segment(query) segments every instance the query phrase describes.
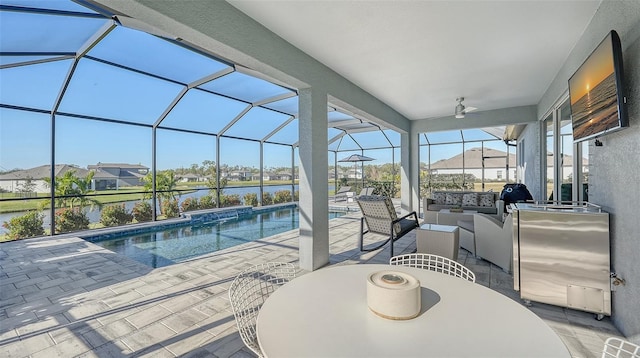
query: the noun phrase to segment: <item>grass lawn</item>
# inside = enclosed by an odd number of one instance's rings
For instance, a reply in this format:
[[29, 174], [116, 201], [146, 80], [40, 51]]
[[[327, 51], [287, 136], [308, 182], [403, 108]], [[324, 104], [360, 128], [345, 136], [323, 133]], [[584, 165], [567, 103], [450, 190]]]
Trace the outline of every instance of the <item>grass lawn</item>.
[[504, 189], [503, 188], [506, 183], [502, 182], [485, 182], [484, 189], [483, 191], [482, 187], [482, 183], [474, 183], [474, 190], [472, 191], [478, 191], [478, 192], [482, 191], [486, 192], [491, 190], [494, 192], [500, 192]]
[[[144, 194], [131, 192], [139, 192], [142, 188], [138, 188], [134, 189], [112, 190], [103, 191], [99, 191], [91, 194], [104, 195], [98, 196], [90, 196], [102, 204], [116, 203], [126, 201], [141, 200]], [[39, 209], [39, 206], [44, 204], [49, 198], [49, 194], [43, 193], [38, 193], [38, 197], [26, 200], [4, 201], [0, 201], [0, 213], [16, 212]], [[2, 193], [1, 199], [19, 197], [14, 193]], [[49, 207], [48, 203], [45, 207]]]

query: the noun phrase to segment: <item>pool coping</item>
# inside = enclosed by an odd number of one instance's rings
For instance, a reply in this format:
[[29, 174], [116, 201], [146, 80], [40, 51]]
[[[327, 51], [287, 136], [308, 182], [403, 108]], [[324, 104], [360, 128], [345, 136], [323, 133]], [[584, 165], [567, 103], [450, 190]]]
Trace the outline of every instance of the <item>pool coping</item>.
[[240, 219], [264, 212], [273, 211], [284, 208], [290, 208], [298, 207], [297, 203], [285, 203], [259, 207], [239, 206], [199, 210], [183, 213], [177, 218], [168, 219], [160, 221], [153, 221], [110, 228], [95, 229], [90, 231], [78, 232], [74, 235], [92, 243], [104, 241], [124, 236], [143, 234], [150, 232], [178, 227], [198, 225], [232, 219]]

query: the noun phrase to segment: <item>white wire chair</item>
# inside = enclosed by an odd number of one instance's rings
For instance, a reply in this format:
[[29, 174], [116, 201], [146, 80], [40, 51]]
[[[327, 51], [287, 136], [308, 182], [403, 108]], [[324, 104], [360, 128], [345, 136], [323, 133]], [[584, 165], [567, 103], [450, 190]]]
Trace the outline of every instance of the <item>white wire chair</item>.
[[246, 346], [260, 357], [264, 357], [257, 339], [256, 322], [259, 311], [266, 299], [278, 288], [292, 279], [296, 277], [296, 271], [294, 266], [289, 263], [272, 262], [253, 266], [243, 271], [236, 276], [229, 289], [229, 297], [239, 333]]
[[602, 354], [602, 358], [609, 358], [613, 357], [618, 358], [640, 358], [640, 346], [635, 344], [616, 337], [609, 337], [605, 342], [604, 349]]
[[395, 265], [412, 267], [430, 270], [462, 278], [475, 283], [475, 274], [470, 269], [455, 261], [439, 255], [419, 253], [412, 253], [395, 256], [390, 259], [390, 265]]

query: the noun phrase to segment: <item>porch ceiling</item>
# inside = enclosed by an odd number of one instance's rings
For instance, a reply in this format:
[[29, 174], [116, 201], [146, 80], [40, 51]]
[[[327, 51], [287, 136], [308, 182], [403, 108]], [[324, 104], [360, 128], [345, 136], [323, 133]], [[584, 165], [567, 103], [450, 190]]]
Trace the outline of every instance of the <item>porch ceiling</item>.
[[389, 105], [412, 120], [453, 115], [457, 97], [465, 96], [465, 105], [476, 107], [481, 111], [537, 104], [600, 5], [601, 0], [561, 1], [328, 1], [227, 0], [234, 6], [267, 28]]

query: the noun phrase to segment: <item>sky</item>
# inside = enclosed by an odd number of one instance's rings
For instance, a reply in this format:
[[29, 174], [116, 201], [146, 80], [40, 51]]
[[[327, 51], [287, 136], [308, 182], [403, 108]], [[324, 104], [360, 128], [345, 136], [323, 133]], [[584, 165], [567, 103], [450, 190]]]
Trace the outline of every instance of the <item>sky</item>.
[[613, 52], [612, 41], [609, 34], [587, 59], [584, 63], [569, 80], [569, 86], [572, 105], [614, 72]]
[[[55, 163], [77, 165], [85, 168], [98, 162], [140, 164], [152, 167], [152, 125], [162, 119], [156, 137], [158, 170], [186, 167], [208, 160], [216, 161], [216, 133], [224, 132], [225, 136], [262, 140], [279, 128], [268, 140], [288, 145], [264, 144], [264, 167], [287, 167], [291, 165], [291, 145], [298, 139], [297, 98], [292, 90], [237, 71], [227, 64], [137, 30], [119, 26], [110, 32], [82, 58], [74, 68], [73, 58], [60, 58], [60, 53], [74, 53], [110, 20], [1, 11], [0, 31], [2, 38], [0, 49], [2, 53], [21, 52], [21, 56], [0, 56], [0, 64], [6, 65], [35, 60], [54, 60], [22, 66], [10, 66], [0, 69], [0, 128], [0, 170], [26, 169], [52, 162], [51, 141], [55, 141]], [[381, 149], [360, 151], [360, 147], [376, 148], [400, 145], [400, 135], [390, 130], [358, 133], [330, 144], [329, 149], [342, 151], [336, 155], [328, 154], [329, 165], [356, 152], [376, 159], [366, 164], [381, 164], [401, 161], [399, 150]], [[260, 142], [220, 137], [220, 163], [232, 166], [260, 167]], [[447, 151], [432, 150], [431, 160], [444, 159], [459, 154], [458, 148]], [[429, 135], [432, 142], [455, 140], [455, 134], [434, 133]], [[63, 88], [65, 89], [55, 115], [55, 135], [52, 139], [51, 114]], [[78, 5], [72, 3], [65, 7], [65, 2], [37, 2], [32, 4], [50, 4], [78, 11]], [[249, 104], [288, 95], [294, 96], [258, 107]], [[222, 71], [226, 74], [210, 81], [201, 80]], [[188, 130], [192, 133], [172, 131], [162, 127]], [[85, 118], [97, 118], [129, 123], [125, 124]], [[329, 140], [337, 134], [331, 128], [328, 132]], [[496, 149], [505, 150], [504, 143], [498, 142]], [[115, 63], [133, 70], [114, 66], [104, 61]], [[24, 52], [39, 52], [33, 56], [25, 56]], [[31, 111], [12, 109], [16, 107], [35, 109]], [[69, 83], [65, 83], [68, 73], [72, 73]]]

